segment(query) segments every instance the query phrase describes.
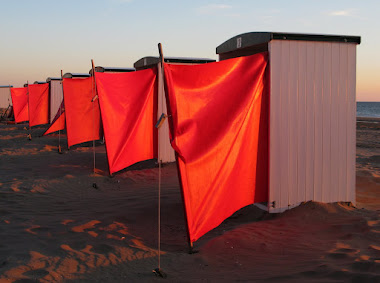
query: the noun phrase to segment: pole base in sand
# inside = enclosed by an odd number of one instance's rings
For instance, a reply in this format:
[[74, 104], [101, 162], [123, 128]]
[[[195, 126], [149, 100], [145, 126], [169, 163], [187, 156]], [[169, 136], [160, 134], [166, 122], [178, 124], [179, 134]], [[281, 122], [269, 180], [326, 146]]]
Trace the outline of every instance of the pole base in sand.
[[189, 254], [194, 254], [199, 253], [199, 251], [192, 248], [189, 249]]
[[162, 278], [166, 278], [168, 276], [161, 270], [163, 269], [157, 268], [153, 270], [153, 273], [157, 276]]

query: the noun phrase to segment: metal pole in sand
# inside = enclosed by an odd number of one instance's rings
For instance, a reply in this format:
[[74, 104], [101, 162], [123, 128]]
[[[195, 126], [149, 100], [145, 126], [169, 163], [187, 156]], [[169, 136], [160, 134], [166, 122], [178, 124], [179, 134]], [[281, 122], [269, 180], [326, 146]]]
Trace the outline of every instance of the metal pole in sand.
[[[61, 131], [59, 128], [59, 142], [58, 151], [61, 155], [62, 152], [61, 147]], [[61, 80], [60, 82], [62, 90], [62, 94], [63, 94], [63, 72], [61, 69]], [[59, 111], [60, 109], [60, 118], [62, 115], [62, 103], [61, 103], [60, 107]], [[62, 96], [62, 102], [64, 101], [64, 97]]]
[[29, 135], [27, 136], [30, 141], [32, 138], [31, 133], [30, 118], [30, 112], [29, 103], [30, 97], [29, 88], [29, 84], [27, 80], [27, 87], [28, 103], [28, 118], [29, 122], [28, 120], [29, 128]]
[[[93, 82], [92, 87], [92, 101], [93, 123], [93, 134], [95, 138], [95, 119], [94, 106], [94, 102], [98, 97], [96, 91], [96, 87], [95, 72], [94, 61], [95, 60], [91, 59], [92, 69]], [[96, 164], [95, 147], [95, 140], [93, 140], [93, 172], [96, 173]]]
[[[161, 240], [161, 228], [160, 230], [161, 222], [161, 159], [159, 147], [159, 137], [157, 138], [158, 156], [158, 163], [159, 167], [158, 174], [158, 268], [154, 269], [153, 272], [158, 276], [163, 277], [161, 278], [166, 278], [166, 274], [162, 271], [161, 266], [161, 261], [160, 257], [161, 253], [161, 248], [160, 244]], [[158, 46], [160, 56], [160, 60], [162, 76], [164, 75], [164, 64], [163, 66], [164, 58], [161, 43], [159, 43]], [[159, 120], [156, 125], [158, 132], [166, 116], [163, 112]]]

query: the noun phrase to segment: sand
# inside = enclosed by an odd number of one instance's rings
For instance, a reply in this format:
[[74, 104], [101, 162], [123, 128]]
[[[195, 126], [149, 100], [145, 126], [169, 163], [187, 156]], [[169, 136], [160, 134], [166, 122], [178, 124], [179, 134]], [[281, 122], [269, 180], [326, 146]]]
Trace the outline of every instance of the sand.
[[[3, 125], [0, 129], [0, 282], [161, 282], [165, 279], [155, 276], [151, 271], [157, 267], [157, 188], [158, 170], [150, 161], [117, 174], [112, 179], [108, 175], [104, 144], [96, 143], [96, 175], [93, 171], [92, 147], [88, 145], [77, 146], [61, 154], [57, 153], [58, 135], [39, 137], [47, 127], [40, 127], [33, 130], [33, 139], [28, 141], [25, 125]], [[242, 209], [194, 244], [198, 253], [188, 254], [185, 225], [176, 167], [173, 163], [162, 168], [162, 246], [161, 267], [166, 274], [169, 282], [219, 281], [312, 282], [380, 282], [380, 122], [372, 120], [359, 120], [357, 135], [357, 207], [344, 203], [325, 204], [309, 202], [282, 214], [269, 215], [252, 205]]]

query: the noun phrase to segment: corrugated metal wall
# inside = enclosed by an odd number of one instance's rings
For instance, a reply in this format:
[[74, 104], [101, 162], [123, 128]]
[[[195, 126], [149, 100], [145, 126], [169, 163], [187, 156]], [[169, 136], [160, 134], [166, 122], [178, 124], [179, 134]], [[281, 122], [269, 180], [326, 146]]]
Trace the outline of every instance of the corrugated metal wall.
[[63, 98], [63, 94], [61, 81], [59, 80], [51, 80], [49, 84], [50, 86], [50, 124], [54, 118], [55, 117], [60, 106], [62, 102]]
[[350, 201], [355, 203], [355, 165], [356, 143], [356, 44], [342, 43], [272, 40], [269, 45], [271, 78], [270, 111], [270, 164], [269, 211], [274, 212], [280, 212], [298, 205], [302, 202], [312, 200], [323, 202]]
[[[161, 127], [160, 126], [158, 138], [159, 148], [159, 154], [160, 158], [163, 163], [173, 162], [176, 161], [174, 149], [171, 147], [169, 133], [169, 129], [168, 120], [167, 118]], [[158, 108], [157, 115], [159, 119], [162, 113], [167, 114], [166, 97], [165, 99], [164, 85], [163, 78], [161, 70], [161, 66], [162, 65], [158, 64]]]
[[12, 104], [10, 88], [8, 87], [0, 87], [0, 108], [8, 108], [9, 104], [13, 105]]

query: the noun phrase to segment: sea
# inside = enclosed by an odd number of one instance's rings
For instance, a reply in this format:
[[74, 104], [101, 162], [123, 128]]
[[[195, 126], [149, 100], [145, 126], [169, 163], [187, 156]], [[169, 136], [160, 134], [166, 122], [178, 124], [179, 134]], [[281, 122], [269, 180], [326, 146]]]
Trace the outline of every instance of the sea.
[[357, 117], [361, 117], [380, 118], [380, 102], [357, 102]]

